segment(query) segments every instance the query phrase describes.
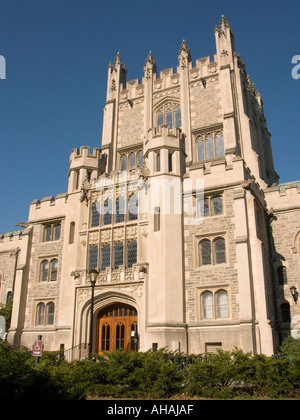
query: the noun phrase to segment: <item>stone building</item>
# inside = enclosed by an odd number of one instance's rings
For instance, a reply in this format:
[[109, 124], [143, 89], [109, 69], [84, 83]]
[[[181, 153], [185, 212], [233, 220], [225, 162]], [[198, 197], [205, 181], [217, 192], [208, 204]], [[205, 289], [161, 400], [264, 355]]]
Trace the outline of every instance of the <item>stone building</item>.
[[[28, 222], [21, 224], [25, 229], [0, 236], [1, 304], [13, 296], [13, 309], [8, 341], [16, 345], [31, 347], [38, 335], [42, 335], [45, 350], [55, 351], [63, 345], [71, 359], [83, 356], [90, 341], [92, 351], [101, 353], [121, 348], [145, 351], [156, 346], [196, 354], [221, 348], [229, 350], [236, 346], [247, 352], [273, 354], [284, 337], [289, 334], [299, 337], [300, 313], [298, 297], [300, 270], [300, 182], [280, 184], [273, 165], [271, 142], [264, 114], [262, 98], [246, 71], [245, 65], [234, 49], [234, 37], [229, 24], [222, 15], [220, 25], [215, 28], [216, 51], [213, 62], [208, 56], [197, 60], [193, 66], [189, 48], [184, 40], [178, 54], [178, 67], [157, 72], [155, 60], [150, 52], [145, 62], [142, 80], [126, 81], [126, 69], [118, 53], [113, 64], [109, 64], [101, 149], [84, 146], [71, 152], [68, 191], [55, 197], [47, 197], [30, 203]], [[95, 287], [91, 287], [91, 270], [98, 272]]]

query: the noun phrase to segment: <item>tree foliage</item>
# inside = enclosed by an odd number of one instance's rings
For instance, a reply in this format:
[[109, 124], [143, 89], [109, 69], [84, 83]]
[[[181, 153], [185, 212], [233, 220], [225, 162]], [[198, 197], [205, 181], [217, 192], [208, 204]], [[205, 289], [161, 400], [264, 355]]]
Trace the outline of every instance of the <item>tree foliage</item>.
[[188, 398], [198, 397], [211, 398], [232, 398], [238, 396], [273, 397], [299, 395], [300, 377], [299, 373], [300, 353], [300, 340], [289, 339], [283, 344], [277, 357], [268, 357], [264, 355], [252, 355], [235, 348], [232, 352], [219, 350], [217, 354], [210, 354], [195, 356], [170, 352], [165, 349], [154, 352], [126, 352], [116, 351], [103, 356], [95, 355], [94, 360], [75, 361], [71, 363], [65, 361], [60, 353], [44, 353], [36, 367], [30, 350], [24, 349], [16, 351], [6, 342], [0, 342], [0, 400], [80, 400], [89, 396], [121, 398], [171, 398], [179, 395]]

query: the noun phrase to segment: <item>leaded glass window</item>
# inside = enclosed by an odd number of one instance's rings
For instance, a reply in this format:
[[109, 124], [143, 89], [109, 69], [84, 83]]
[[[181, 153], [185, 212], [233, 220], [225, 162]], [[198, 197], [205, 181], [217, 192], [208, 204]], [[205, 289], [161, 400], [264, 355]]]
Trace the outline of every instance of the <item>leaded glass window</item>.
[[131, 153], [129, 156], [129, 167], [134, 167], [136, 164], [136, 158], [134, 153]]
[[168, 102], [160, 107], [156, 113], [157, 128], [159, 131], [159, 127], [164, 124], [169, 126], [170, 129], [173, 129], [175, 127], [181, 127], [181, 112], [179, 104], [174, 102]]
[[45, 308], [45, 304], [43, 303], [39, 303], [37, 306], [37, 325], [44, 325]]
[[42, 282], [47, 281], [48, 281], [49, 266], [49, 262], [47, 260], [43, 260], [45, 261], [42, 261], [41, 266], [41, 280]]
[[61, 225], [60, 223], [55, 225], [54, 226], [53, 228], [54, 232], [54, 236], [53, 240], [59, 240], [60, 236], [61, 229]]
[[206, 137], [206, 159], [213, 159], [215, 157], [214, 148], [214, 140], [212, 135], [210, 134], [209, 133]]
[[125, 202], [124, 197], [120, 196], [119, 196], [116, 201], [116, 223], [124, 222], [125, 206]]
[[93, 204], [92, 209], [92, 220], [91, 225], [92, 227], [96, 227], [99, 226], [100, 219], [99, 208], [99, 202], [97, 202]]
[[137, 165], [138, 167], [142, 167], [143, 165], [143, 152], [141, 151], [139, 151], [137, 157]]
[[218, 132], [213, 132], [206, 134], [199, 135], [196, 139], [196, 147], [197, 161], [199, 162], [225, 156], [224, 155], [224, 142], [223, 135], [221, 131], [216, 131]]
[[137, 220], [138, 216], [138, 198], [136, 194], [134, 194], [129, 198], [128, 205], [128, 210], [129, 214], [128, 215], [128, 221]]
[[211, 244], [210, 240], [205, 240], [207, 239], [200, 241], [200, 253], [201, 265], [209, 265], [212, 263], [211, 254]]
[[90, 271], [97, 268], [98, 264], [98, 247], [97, 245], [93, 245], [90, 249], [89, 262], [89, 269]]
[[218, 264], [225, 263], [226, 261], [225, 244], [225, 240], [222, 238], [218, 238], [214, 240], [214, 247], [215, 259], [215, 263]]
[[204, 144], [204, 140], [202, 136], [199, 136], [196, 141], [197, 155], [197, 161], [199, 162], [205, 160]]
[[111, 224], [112, 222], [112, 202], [110, 199], [106, 199], [103, 205], [103, 224], [106, 225]]
[[53, 259], [50, 264], [50, 281], [56, 281], [57, 279], [58, 265], [58, 261], [57, 259]]
[[47, 320], [46, 324], [49, 325], [53, 325], [54, 323], [54, 312], [55, 306], [53, 302], [49, 302], [47, 305]]
[[221, 196], [217, 196], [219, 197], [213, 197], [212, 200], [212, 207], [213, 215], [218, 215], [223, 213], [223, 201]]
[[123, 243], [121, 242], [117, 242], [119, 243], [115, 244], [114, 251], [114, 269], [119, 269], [117, 268], [121, 265], [123, 265]]
[[52, 227], [51, 225], [46, 227], [45, 226], [44, 235], [44, 241], [51, 241], [52, 233]]
[[206, 319], [213, 319], [214, 317], [213, 311], [214, 313], [213, 304], [213, 294], [210, 292], [206, 292], [202, 294], [202, 302], [203, 318]]
[[224, 156], [224, 144], [223, 135], [221, 131], [217, 132], [215, 137], [216, 147], [216, 157], [220, 157]]
[[107, 244], [102, 247], [101, 270], [103, 271], [107, 268], [105, 267], [110, 267], [110, 245]]
[[128, 156], [124, 155], [121, 158], [121, 171], [123, 171], [127, 170], [127, 157]]
[[228, 316], [228, 295], [226, 291], [224, 290], [222, 290], [218, 292], [217, 293], [216, 297], [217, 301], [217, 314], [218, 318], [227, 318]]
[[137, 244], [135, 240], [133, 240], [129, 242], [127, 246], [127, 267], [130, 268], [131, 266], [137, 262]]

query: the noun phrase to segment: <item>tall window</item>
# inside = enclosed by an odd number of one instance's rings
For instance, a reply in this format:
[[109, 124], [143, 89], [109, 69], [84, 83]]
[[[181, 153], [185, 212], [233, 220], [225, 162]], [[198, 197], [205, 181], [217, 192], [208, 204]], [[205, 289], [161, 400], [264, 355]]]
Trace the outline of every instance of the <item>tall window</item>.
[[199, 162], [212, 159], [219, 157], [224, 157], [224, 144], [223, 135], [221, 131], [214, 132], [200, 135], [196, 138], [196, 143], [197, 161]]
[[98, 200], [97, 202], [93, 204], [92, 209], [92, 220], [91, 225], [92, 227], [96, 227], [99, 226], [100, 218], [99, 206], [100, 207]]
[[284, 266], [280, 266], [279, 268], [278, 266], [277, 272], [278, 278], [278, 282], [280, 285], [287, 284], [287, 276], [286, 267]]
[[36, 324], [39, 325], [44, 325], [45, 309], [45, 304], [43, 303], [39, 303], [37, 306], [37, 320]]
[[123, 265], [123, 243], [121, 242], [117, 242], [119, 243], [115, 244], [114, 251], [114, 269], [119, 269], [117, 268], [121, 265]]
[[127, 267], [130, 268], [131, 266], [137, 262], [137, 244], [135, 240], [130, 240], [132, 241], [128, 242], [127, 249]]
[[57, 280], [58, 266], [58, 260], [56, 259], [52, 259], [50, 263], [50, 281], [55, 281]]
[[206, 292], [202, 294], [202, 299], [203, 317], [205, 319], [211, 319], [214, 317], [213, 314], [213, 294], [210, 292]]
[[43, 262], [42, 260], [41, 267], [41, 281], [43, 282], [48, 281], [49, 264], [50, 263], [46, 260], [44, 260]]
[[143, 152], [141, 151], [139, 151], [137, 155], [137, 165], [138, 167], [142, 167], [143, 165]]
[[123, 171], [127, 170], [127, 157], [128, 156], [124, 155], [121, 158], [121, 171]]
[[106, 225], [111, 224], [112, 222], [112, 203], [111, 199], [106, 199], [103, 206], [103, 224]]
[[222, 238], [218, 238], [214, 240], [214, 247], [215, 259], [214, 257], [215, 264], [219, 264], [224, 263], [226, 262], [225, 247], [225, 240]]
[[181, 112], [179, 104], [174, 102], [167, 102], [159, 108], [156, 112], [156, 124], [158, 131], [160, 126], [165, 125], [163, 124], [168, 125], [170, 129], [173, 129], [173, 127], [181, 127]]
[[132, 194], [128, 202], [128, 221], [137, 220], [138, 216], [138, 198], [136, 194]]
[[101, 270], [103, 271], [107, 268], [105, 267], [110, 267], [110, 246], [109, 244], [105, 244], [102, 248], [101, 263]]
[[200, 255], [201, 265], [209, 265], [212, 263], [211, 254], [211, 244], [210, 240], [205, 239], [200, 242]]
[[124, 197], [120, 196], [119, 196], [116, 201], [116, 223], [124, 222], [125, 206], [125, 202]]
[[89, 270], [92, 270], [97, 268], [98, 266], [98, 247], [97, 245], [93, 245], [90, 249], [89, 258]]
[[134, 153], [132, 153], [134, 152], [130, 153], [129, 158], [129, 167], [134, 167], [136, 164], [136, 158]]
[[54, 314], [55, 306], [53, 302], [49, 302], [46, 307], [46, 324], [49, 325], [53, 325], [54, 323]]
[[220, 318], [227, 318], [228, 316], [228, 295], [226, 291], [224, 290], [220, 290], [222, 291], [217, 292], [216, 296], [217, 304], [217, 317]]
[[154, 210], [154, 231], [157, 232], [155, 231], [160, 231], [160, 207], [155, 207]]
[[281, 307], [281, 312], [282, 322], [290, 322], [291, 320], [290, 308], [290, 304], [288, 302], [284, 302], [283, 304], [282, 302], [280, 309]]
[[161, 168], [161, 157], [159, 152], [156, 156], [156, 171], [159, 172], [160, 172]]
[[71, 222], [70, 224], [69, 237], [69, 244], [73, 244], [74, 243], [75, 229], [75, 222]]

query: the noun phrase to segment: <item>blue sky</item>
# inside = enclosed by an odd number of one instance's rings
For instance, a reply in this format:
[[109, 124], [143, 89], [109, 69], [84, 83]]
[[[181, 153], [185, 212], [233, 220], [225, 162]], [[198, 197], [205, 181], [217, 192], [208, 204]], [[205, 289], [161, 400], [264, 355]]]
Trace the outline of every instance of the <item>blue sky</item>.
[[223, 14], [229, 22], [235, 36], [235, 48], [245, 62], [248, 73], [262, 95], [269, 131], [271, 132], [275, 166], [282, 183], [300, 179], [299, 161], [300, 147], [300, 81], [292, 78], [292, 57], [300, 54], [300, 2], [291, 0], [281, 2], [254, 0], [250, 2], [224, 1], [203, 2], [199, 0], [129, 0], [125, 1], [79, 0], [0, 0], [0, 54], [6, 58], [6, 79], [0, 82], [0, 232], [16, 230], [15, 223], [27, 221], [29, 204], [34, 199], [66, 192], [69, 158], [72, 149], [84, 145], [100, 148], [101, 142], [103, 109], [105, 105], [108, 63], [113, 61], [118, 51], [128, 70], [127, 80], [142, 78], [144, 63], [150, 49], [156, 59], [158, 71], [178, 65], [178, 51], [184, 38], [190, 48], [193, 61], [215, 53], [214, 29]]

